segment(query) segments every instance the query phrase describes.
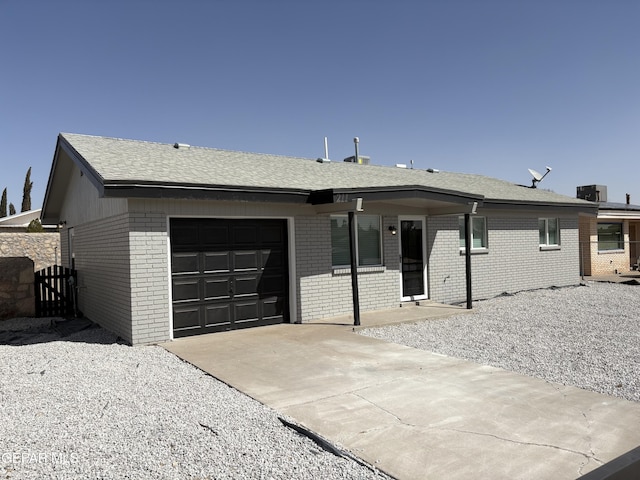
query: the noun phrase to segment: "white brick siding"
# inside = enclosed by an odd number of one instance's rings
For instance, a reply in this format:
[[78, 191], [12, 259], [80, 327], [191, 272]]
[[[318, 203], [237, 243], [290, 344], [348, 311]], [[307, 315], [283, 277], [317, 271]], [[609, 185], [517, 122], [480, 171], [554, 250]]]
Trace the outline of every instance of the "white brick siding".
[[[297, 298], [298, 311], [296, 316], [299, 321], [306, 322], [315, 319], [353, 313], [351, 278], [349, 269], [333, 270], [331, 263], [331, 239], [330, 218], [326, 216], [301, 216], [295, 218], [296, 266], [296, 281], [298, 285]], [[361, 311], [391, 308], [399, 304], [398, 252], [397, 238], [386, 231], [390, 224], [397, 225], [396, 217], [384, 217], [383, 222], [383, 267], [361, 267], [358, 274], [360, 307]]]
[[127, 342], [135, 345], [168, 340], [170, 339], [166, 217], [161, 214], [124, 214], [79, 226], [74, 229], [75, 266], [78, 272], [78, 296], [79, 308], [88, 318], [120, 336]]
[[[75, 256], [75, 267], [78, 272], [78, 300], [79, 308], [88, 318], [120, 336], [129, 343], [133, 343], [131, 319], [131, 286], [130, 277], [129, 214], [122, 214], [109, 218], [77, 226], [74, 230], [73, 252]], [[66, 240], [66, 231], [62, 238]]]
[[[135, 345], [169, 340], [171, 309], [169, 291], [168, 239], [166, 212], [121, 214], [75, 227], [74, 245], [75, 265], [79, 273], [79, 308], [91, 319]], [[561, 249], [541, 252], [538, 242], [538, 217], [491, 217], [487, 217], [488, 235], [488, 253], [472, 255], [473, 299], [488, 298], [502, 293], [554, 286], [574, 285], [579, 282], [578, 218], [560, 218]], [[331, 230], [329, 216], [299, 215], [295, 217], [294, 244], [289, 247], [295, 249], [295, 278], [291, 278], [296, 297], [297, 312], [293, 312], [292, 321], [309, 321], [353, 312], [350, 270], [346, 269], [333, 269], [331, 263]], [[450, 303], [464, 302], [466, 295], [465, 259], [459, 248], [458, 217], [426, 217], [429, 298], [437, 302]], [[390, 224], [399, 227], [398, 216], [383, 216], [383, 265], [358, 269], [360, 312], [397, 307], [400, 303], [399, 237], [387, 231]], [[63, 251], [68, 250], [66, 230], [62, 235]]]
[[[487, 216], [488, 238], [488, 253], [472, 254], [472, 293], [474, 299], [490, 298], [505, 292], [511, 293], [524, 290], [578, 284], [580, 280], [577, 218], [560, 218], [561, 238], [561, 248], [553, 250], [541, 250], [539, 244], [538, 217], [495, 217]], [[429, 282], [431, 299], [445, 303], [463, 302], [466, 298], [465, 256], [459, 249], [458, 217], [429, 218]]]
[[427, 221], [427, 249], [428, 267], [427, 271], [430, 299], [444, 303], [452, 303], [463, 300], [466, 295], [466, 283], [464, 257], [460, 258], [459, 244], [458, 217], [429, 217]]
[[132, 213], [130, 217], [131, 285], [131, 305], [132, 343], [137, 344], [165, 341], [170, 338], [170, 312], [169, 295], [167, 237], [167, 223], [165, 214], [143, 213]]

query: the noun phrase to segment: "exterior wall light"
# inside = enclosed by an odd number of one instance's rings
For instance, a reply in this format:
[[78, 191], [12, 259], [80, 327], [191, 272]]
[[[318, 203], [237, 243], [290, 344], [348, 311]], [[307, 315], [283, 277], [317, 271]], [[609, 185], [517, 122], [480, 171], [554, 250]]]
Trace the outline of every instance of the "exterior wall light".
[[397, 234], [397, 230], [396, 226], [392, 226], [394, 225], [388, 227], [389, 232], [390, 231], [392, 235], [396, 235]]

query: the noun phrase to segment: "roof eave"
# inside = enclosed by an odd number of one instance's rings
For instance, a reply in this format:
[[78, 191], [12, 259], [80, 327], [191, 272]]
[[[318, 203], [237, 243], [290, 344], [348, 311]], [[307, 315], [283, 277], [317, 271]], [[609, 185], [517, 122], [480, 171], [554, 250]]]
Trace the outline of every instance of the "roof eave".
[[625, 211], [603, 210], [599, 210], [597, 215], [598, 219], [609, 219], [632, 220], [640, 220], [640, 211]]
[[240, 186], [179, 184], [171, 185], [152, 182], [115, 181], [104, 184], [104, 197], [117, 198], [195, 199], [202, 200], [235, 201], [258, 202], [295, 203], [307, 203], [309, 192], [304, 190], [267, 188]]
[[482, 203], [484, 198], [482, 195], [472, 194], [462, 192], [416, 185], [408, 185], [404, 186], [392, 186], [357, 188], [342, 188], [318, 190], [311, 192], [310, 199], [310, 204], [319, 205], [333, 203], [345, 203], [350, 202], [357, 198], [361, 198], [367, 201], [377, 201], [411, 199], [417, 199], [415, 198], [458, 204], [467, 204], [470, 202]]
[[[44, 196], [43, 203], [41, 209], [41, 221], [49, 220], [48, 216], [49, 213], [47, 208], [51, 194], [54, 171], [55, 171], [58, 161], [59, 152], [60, 144], [60, 135], [58, 135], [56, 142], [52, 164], [48, 178]], [[58, 220], [56, 219], [55, 224]]]
[[[64, 152], [79, 169], [84, 176], [86, 174], [101, 195], [103, 192], [103, 181], [101, 177], [77, 151], [72, 146], [64, 137], [63, 134], [58, 134], [54, 155], [41, 210], [41, 219], [43, 223], [57, 224], [59, 220], [59, 212], [53, 212], [50, 207], [52, 197], [55, 193], [56, 173], [59, 169], [59, 165], [61, 152]], [[68, 179], [63, 180], [68, 182]]]
[[522, 210], [553, 211], [557, 211], [565, 213], [582, 214], [592, 216], [597, 216], [597, 206], [584, 203], [562, 202], [549, 202], [513, 200], [491, 199], [485, 199], [483, 208], [501, 210], [501, 209]]

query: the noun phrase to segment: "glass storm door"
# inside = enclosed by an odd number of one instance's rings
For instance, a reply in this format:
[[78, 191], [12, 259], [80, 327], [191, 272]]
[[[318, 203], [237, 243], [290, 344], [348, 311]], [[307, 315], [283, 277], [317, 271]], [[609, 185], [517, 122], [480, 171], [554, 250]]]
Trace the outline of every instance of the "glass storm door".
[[426, 286], [425, 245], [424, 219], [400, 219], [400, 241], [401, 277], [402, 300], [415, 300], [428, 298]]

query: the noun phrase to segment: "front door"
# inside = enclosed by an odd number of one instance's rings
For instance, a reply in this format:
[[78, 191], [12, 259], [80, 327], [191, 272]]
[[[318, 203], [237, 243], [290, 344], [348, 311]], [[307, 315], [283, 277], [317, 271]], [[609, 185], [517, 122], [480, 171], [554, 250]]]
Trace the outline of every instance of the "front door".
[[400, 248], [401, 270], [401, 296], [403, 301], [415, 300], [428, 298], [426, 284], [425, 239], [424, 218], [400, 218]]

